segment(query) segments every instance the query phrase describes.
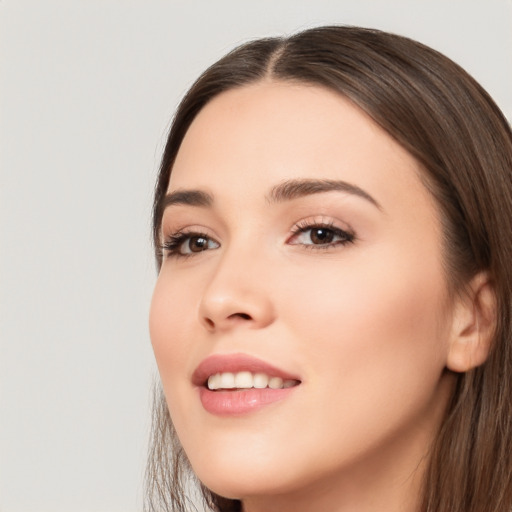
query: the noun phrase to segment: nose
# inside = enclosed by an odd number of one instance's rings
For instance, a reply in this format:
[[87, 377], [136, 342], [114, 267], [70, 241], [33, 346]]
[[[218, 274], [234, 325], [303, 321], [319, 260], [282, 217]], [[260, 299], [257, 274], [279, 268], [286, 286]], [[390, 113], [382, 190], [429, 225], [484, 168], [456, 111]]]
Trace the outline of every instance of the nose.
[[219, 261], [211, 279], [205, 289], [200, 301], [199, 312], [200, 322], [209, 332], [220, 332], [230, 330], [238, 326], [244, 326], [252, 329], [265, 328], [275, 320], [275, 311], [270, 294], [269, 278], [265, 275], [264, 262], [262, 258], [243, 258], [241, 254], [224, 257]]

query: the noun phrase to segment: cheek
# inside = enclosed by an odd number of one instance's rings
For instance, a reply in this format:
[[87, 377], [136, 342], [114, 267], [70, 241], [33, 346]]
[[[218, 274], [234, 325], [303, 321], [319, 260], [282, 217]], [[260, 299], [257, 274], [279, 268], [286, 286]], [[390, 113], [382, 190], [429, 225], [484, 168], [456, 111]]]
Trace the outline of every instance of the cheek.
[[196, 300], [193, 293], [194, 287], [189, 284], [183, 285], [163, 267], [157, 280], [153, 294], [150, 310], [149, 321], [150, 336], [156, 360], [164, 387], [168, 387], [170, 381], [177, 375], [176, 368], [182, 368], [190, 355], [190, 350], [194, 348], [193, 323], [195, 316], [191, 315], [192, 305]]
[[419, 273], [416, 265], [387, 267], [385, 273], [380, 266], [363, 265], [364, 272], [359, 272], [354, 266], [347, 272], [325, 266], [307, 278], [302, 278], [299, 289], [288, 298], [286, 313], [288, 317], [287, 325], [293, 325], [293, 338], [297, 340], [296, 350], [302, 354], [301, 364], [308, 387], [308, 403], [303, 407], [311, 412], [310, 421], [322, 429], [321, 437], [331, 440], [320, 450], [318, 432], [303, 436], [302, 442], [305, 452], [322, 453], [322, 459], [317, 464], [338, 464], [340, 459], [355, 460], [363, 452], [387, 439], [404, 438], [413, 424], [418, 431], [428, 432], [442, 407], [444, 396], [439, 394], [445, 359], [447, 324], [443, 322], [444, 285], [436, 266]]
[[337, 262], [324, 266], [308, 277], [304, 277], [299, 281], [301, 289], [288, 299], [286, 314], [295, 319], [286, 323], [293, 326], [294, 337], [299, 340], [307, 357], [305, 364], [313, 384], [317, 381], [327, 388], [334, 389], [339, 397], [340, 410], [359, 410], [362, 404], [368, 404], [368, 414], [386, 404], [428, 399], [434, 391], [444, 367], [447, 347], [448, 323], [445, 314], [446, 294], [442, 271], [437, 262], [420, 265], [417, 260], [407, 261], [381, 257], [375, 265], [363, 260], [351, 265]]

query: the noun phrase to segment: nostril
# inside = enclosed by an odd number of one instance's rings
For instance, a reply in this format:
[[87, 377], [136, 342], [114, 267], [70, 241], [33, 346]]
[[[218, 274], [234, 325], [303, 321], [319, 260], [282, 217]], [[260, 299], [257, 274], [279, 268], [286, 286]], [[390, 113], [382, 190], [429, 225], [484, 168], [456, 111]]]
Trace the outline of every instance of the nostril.
[[[208, 317], [203, 317], [203, 321], [206, 325], [207, 329], [212, 330], [212, 331], [218, 328], [222, 328], [223, 321], [217, 322]], [[228, 316], [225, 320], [234, 320], [238, 319], [243, 320], [252, 320], [252, 316], [246, 313], [235, 313]]]
[[245, 320], [250, 320], [251, 318], [252, 317], [248, 314], [244, 313], [237, 313], [230, 315], [230, 318], [237, 317], [238, 317]]

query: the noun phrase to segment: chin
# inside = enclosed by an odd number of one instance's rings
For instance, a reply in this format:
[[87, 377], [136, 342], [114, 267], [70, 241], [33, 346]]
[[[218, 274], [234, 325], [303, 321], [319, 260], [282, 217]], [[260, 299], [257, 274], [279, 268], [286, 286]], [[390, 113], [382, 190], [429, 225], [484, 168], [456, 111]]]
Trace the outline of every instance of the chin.
[[241, 499], [246, 496], [262, 493], [265, 487], [264, 482], [260, 481], [259, 475], [254, 475], [254, 473], [246, 474], [242, 471], [225, 471], [217, 469], [217, 472], [209, 471], [194, 470], [200, 481], [210, 490], [216, 494], [229, 499]]
[[243, 499], [247, 497], [262, 495], [272, 495], [284, 493], [292, 489], [293, 475], [279, 467], [275, 462], [257, 465], [249, 456], [243, 465], [235, 463], [210, 459], [207, 464], [192, 464], [192, 468], [199, 479], [206, 487], [216, 494], [229, 499]]

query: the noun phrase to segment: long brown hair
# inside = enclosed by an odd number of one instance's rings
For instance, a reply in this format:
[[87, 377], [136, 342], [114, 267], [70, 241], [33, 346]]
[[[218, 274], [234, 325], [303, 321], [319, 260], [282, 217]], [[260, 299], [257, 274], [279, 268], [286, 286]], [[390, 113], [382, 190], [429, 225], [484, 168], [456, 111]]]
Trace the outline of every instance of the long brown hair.
[[[490, 355], [483, 365], [469, 372], [457, 375], [457, 384], [445, 417], [431, 451], [423, 489], [421, 512], [511, 512], [512, 505], [512, 133], [506, 120], [489, 95], [460, 67], [436, 51], [407, 38], [375, 30], [342, 26], [312, 28], [287, 38], [270, 38], [254, 41], [237, 48], [209, 68], [196, 82], [181, 102], [174, 119], [163, 156], [155, 193], [153, 227], [157, 264], [161, 264], [159, 245], [162, 204], [175, 158], [185, 134], [198, 112], [214, 97], [225, 91], [264, 79], [321, 85], [337, 92], [355, 103], [420, 162], [424, 170], [424, 182], [437, 201], [443, 219], [445, 267], [447, 277], [454, 293], [461, 292], [471, 276], [482, 270], [487, 270], [495, 289], [497, 306], [497, 325]], [[185, 511], [187, 506], [185, 488], [190, 487], [190, 468], [174, 431], [162, 392], [158, 388], [155, 395], [154, 424], [147, 475], [148, 493], [147, 510]], [[240, 503], [217, 496], [199, 484], [209, 509], [223, 512], [240, 510]]]

